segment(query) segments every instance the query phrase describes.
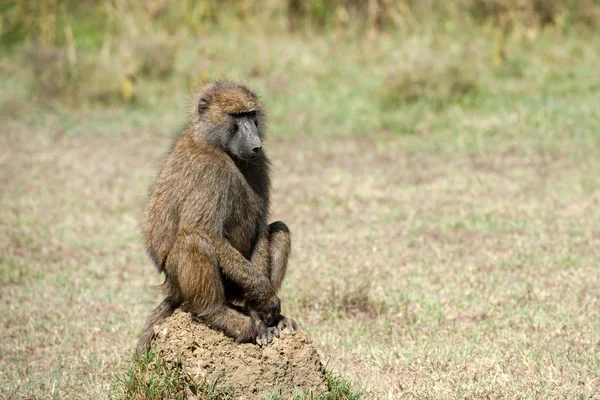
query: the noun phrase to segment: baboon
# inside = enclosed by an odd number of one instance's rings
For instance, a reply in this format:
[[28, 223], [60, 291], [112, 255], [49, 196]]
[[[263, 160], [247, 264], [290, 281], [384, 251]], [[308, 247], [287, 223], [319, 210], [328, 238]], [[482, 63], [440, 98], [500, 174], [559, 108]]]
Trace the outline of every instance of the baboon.
[[280, 314], [280, 301], [277, 294], [285, 274], [291, 248], [290, 231], [283, 222], [268, 223], [270, 182], [268, 159], [261, 147], [265, 132], [265, 114], [259, 98], [244, 85], [227, 81], [215, 81], [203, 85], [193, 96], [189, 113], [190, 120], [174, 144], [158, 176], [147, 205], [142, 229], [148, 253], [159, 271], [166, 274], [162, 287], [166, 297], [150, 316], [146, 327], [140, 336], [137, 348], [138, 354], [147, 350], [153, 337], [153, 326], [161, 322], [179, 308], [190, 313], [194, 319], [222, 332], [239, 342], [252, 342], [262, 345], [267, 344], [284, 329], [296, 330], [296, 321]]

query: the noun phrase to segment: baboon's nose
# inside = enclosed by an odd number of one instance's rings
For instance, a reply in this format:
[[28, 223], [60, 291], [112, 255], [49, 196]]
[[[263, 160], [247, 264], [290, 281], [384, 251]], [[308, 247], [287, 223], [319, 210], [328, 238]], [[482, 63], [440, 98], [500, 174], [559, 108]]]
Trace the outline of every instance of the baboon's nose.
[[261, 151], [262, 147], [263, 146], [256, 146], [258, 147], [254, 147], [252, 150], [255, 155], [259, 153]]

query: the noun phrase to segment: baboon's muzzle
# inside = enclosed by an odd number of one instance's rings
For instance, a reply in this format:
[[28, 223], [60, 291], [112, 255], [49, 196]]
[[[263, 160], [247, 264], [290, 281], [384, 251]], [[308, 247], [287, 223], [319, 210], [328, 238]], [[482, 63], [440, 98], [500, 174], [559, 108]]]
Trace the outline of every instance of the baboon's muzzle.
[[241, 154], [243, 158], [252, 158], [256, 156], [261, 153], [262, 147], [262, 142], [259, 135], [259, 131], [254, 121], [249, 118], [242, 118], [239, 122], [239, 127], [240, 133], [242, 138], [244, 138], [243, 143]]

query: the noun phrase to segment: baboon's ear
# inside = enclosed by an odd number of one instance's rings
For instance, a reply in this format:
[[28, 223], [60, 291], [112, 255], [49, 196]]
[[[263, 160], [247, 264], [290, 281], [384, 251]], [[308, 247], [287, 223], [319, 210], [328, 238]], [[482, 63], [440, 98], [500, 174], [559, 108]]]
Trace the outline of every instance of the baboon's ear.
[[198, 106], [198, 111], [199, 113], [203, 113], [208, 107], [208, 100], [206, 97], [202, 97], [199, 99]]

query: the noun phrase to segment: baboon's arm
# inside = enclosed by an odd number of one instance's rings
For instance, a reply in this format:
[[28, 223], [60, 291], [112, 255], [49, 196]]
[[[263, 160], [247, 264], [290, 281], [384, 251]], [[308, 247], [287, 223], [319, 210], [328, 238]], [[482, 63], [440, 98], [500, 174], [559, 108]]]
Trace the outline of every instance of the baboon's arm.
[[244, 257], [225, 239], [218, 239], [213, 241], [219, 261], [219, 266], [222, 272], [227, 278], [236, 283], [244, 290], [248, 299], [253, 300], [262, 300], [267, 299], [275, 295], [274, 289], [267, 272], [258, 268]]
[[253, 267], [263, 272], [265, 276], [269, 276], [269, 246], [268, 235], [266, 229], [262, 229], [252, 254], [250, 261]]

